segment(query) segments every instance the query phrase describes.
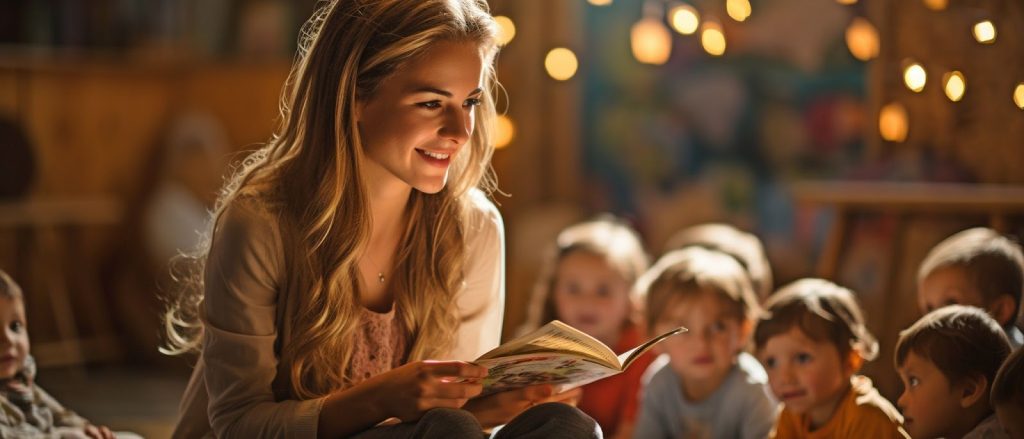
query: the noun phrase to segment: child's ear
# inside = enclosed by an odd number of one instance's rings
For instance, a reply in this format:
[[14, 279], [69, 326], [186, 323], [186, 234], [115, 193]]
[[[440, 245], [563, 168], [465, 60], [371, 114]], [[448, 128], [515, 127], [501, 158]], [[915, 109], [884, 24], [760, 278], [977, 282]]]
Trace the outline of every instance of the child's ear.
[[986, 310], [988, 314], [994, 318], [1001, 326], [1006, 326], [1015, 322], [1018, 310], [1013, 297], [1008, 294], [1001, 294], [996, 299], [989, 303]]
[[859, 371], [864, 363], [864, 359], [856, 349], [851, 349], [847, 355], [846, 364], [849, 374], [852, 375]]
[[964, 409], [969, 408], [980, 402], [987, 402], [987, 393], [988, 383], [987, 378], [983, 375], [976, 375], [968, 377], [962, 379], [957, 391], [959, 392], [960, 404]]

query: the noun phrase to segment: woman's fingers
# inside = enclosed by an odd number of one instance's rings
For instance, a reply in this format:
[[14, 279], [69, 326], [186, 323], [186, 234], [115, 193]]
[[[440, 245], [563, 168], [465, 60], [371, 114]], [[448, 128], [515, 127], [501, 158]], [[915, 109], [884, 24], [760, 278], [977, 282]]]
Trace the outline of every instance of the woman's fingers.
[[478, 379], [487, 377], [487, 368], [467, 362], [457, 361], [423, 361], [421, 370], [437, 377], [450, 377], [468, 379]]

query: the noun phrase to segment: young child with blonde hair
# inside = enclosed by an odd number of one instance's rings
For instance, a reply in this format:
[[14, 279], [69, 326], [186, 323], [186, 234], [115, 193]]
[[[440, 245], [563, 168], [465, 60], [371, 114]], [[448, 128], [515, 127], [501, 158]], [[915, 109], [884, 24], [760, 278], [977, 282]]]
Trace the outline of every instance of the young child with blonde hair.
[[930, 312], [901, 333], [896, 349], [895, 365], [905, 388], [897, 403], [905, 416], [907, 431], [916, 439], [940, 438], [951, 439], [999, 439], [1007, 437], [990, 402], [990, 389], [1000, 366], [1009, 354], [1011, 349], [1006, 336], [996, 321], [978, 307], [951, 305]]
[[[554, 248], [548, 252], [541, 275], [535, 287], [528, 319], [520, 330], [525, 332], [536, 328], [552, 320], [558, 319], [592, 336], [619, 353], [631, 349], [643, 341], [642, 329], [634, 322], [635, 312], [630, 293], [633, 283], [646, 269], [649, 262], [639, 237], [629, 225], [610, 217], [604, 217], [570, 226], [558, 235]], [[641, 376], [654, 357], [647, 352], [623, 373], [585, 386], [577, 407], [595, 419], [607, 437], [629, 437], [636, 411]]]
[[777, 404], [767, 392], [765, 372], [753, 357], [742, 351], [749, 340], [753, 319], [759, 308], [746, 271], [737, 260], [727, 254], [699, 247], [688, 247], [667, 253], [638, 281], [635, 292], [644, 299], [644, 313], [647, 329], [653, 333], [659, 333], [681, 326], [688, 328], [688, 332], [670, 338], [653, 348], [664, 354], [649, 369], [635, 432], [636, 438], [735, 438], [764, 439], [771, 428]]
[[0, 269], [0, 322], [3, 326], [0, 332], [0, 425], [0, 437], [49, 437], [72, 438], [109, 439], [116, 437], [107, 427], [91, 425], [88, 421], [64, 407], [35, 383], [36, 370], [34, 361], [29, 354], [30, 346], [22, 291], [9, 275]]
[[764, 246], [758, 237], [728, 224], [720, 223], [705, 223], [686, 228], [678, 232], [669, 239], [666, 248], [666, 252], [693, 246], [706, 248], [724, 253], [736, 259], [748, 274], [754, 291], [760, 302], [766, 300], [773, 290], [773, 280], [771, 268]]
[[771, 296], [765, 304], [765, 312], [758, 322], [754, 335], [757, 355], [767, 372], [771, 389], [783, 406], [770, 437], [782, 439], [789, 438], [907, 438], [902, 426], [903, 418], [893, 405], [879, 394], [868, 377], [856, 375], [862, 364], [876, 357], [878, 349], [877, 341], [865, 327], [863, 314], [851, 290], [822, 279], [801, 279], [782, 288]]
[[989, 313], [1004, 329], [1012, 346], [1018, 349], [1024, 342], [1024, 333], [1016, 326], [1024, 284], [1024, 255], [1019, 244], [989, 228], [978, 227], [962, 231], [947, 238], [935, 246], [928, 254], [919, 269], [917, 286], [919, 307], [923, 314], [946, 305], [959, 304], [978, 307]]

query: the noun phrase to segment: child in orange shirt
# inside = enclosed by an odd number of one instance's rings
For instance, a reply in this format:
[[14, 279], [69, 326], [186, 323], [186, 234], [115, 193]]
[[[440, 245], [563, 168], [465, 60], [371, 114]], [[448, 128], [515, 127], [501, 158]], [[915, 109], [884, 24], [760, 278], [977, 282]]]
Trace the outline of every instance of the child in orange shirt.
[[[544, 270], [534, 290], [528, 321], [521, 329], [526, 332], [557, 318], [587, 333], [613, 349], [618, 354], [624, 352], [643, 342], [643, 335], [634, 320], [634, 305], [629, 297], [633, 283], [647, 268], [649, 261], [637, 234], [631, 227], [612, 219], [600, 219], [569, 226], [558, 235], [555, 249], [548, 254]], [[653, 359], [653, 353], [642, 354], [624, 373], [583, 386], [583, 394], [577, 407], [598, 421], [606, 437], [630, 437], [637, 407], [641, 376]]]
[[783, 406], [770, 437], [779, 439], [800, 438], [907, 438], [902, 426], [903, 418], [894, 407], [877, 392], [869, 378], [856, 374], [863, 362], [875, 358], [878, 348], [876, 340], [865, 327], [862, 312], [851, 291], [828, 281], [819, 279], [801, 279], [781, 289], [771, 296], [765, 304], [766, 311], [755, 329], [754, 340], [758, 357], [768, 373], [770, 387]]
[[1006, 359], [994, 378], [991, 388], [990, 401], [1002, 426], [1011, 439], [1024, 439], [1024, 349], [1017, 349]]

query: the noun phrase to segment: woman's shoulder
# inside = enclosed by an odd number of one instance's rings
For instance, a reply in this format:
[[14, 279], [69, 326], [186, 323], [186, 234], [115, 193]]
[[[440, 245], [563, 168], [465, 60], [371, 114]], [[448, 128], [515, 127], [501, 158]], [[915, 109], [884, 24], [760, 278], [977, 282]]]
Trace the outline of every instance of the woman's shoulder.
[[477, 188], [473, 188], [464, 195], [466, 220], [469, 231], [476, 233], [492, 230], [503, 231], [503, 222], [501, 214], [495, 205], [483, 191]]

